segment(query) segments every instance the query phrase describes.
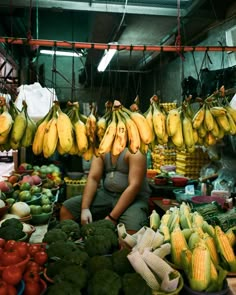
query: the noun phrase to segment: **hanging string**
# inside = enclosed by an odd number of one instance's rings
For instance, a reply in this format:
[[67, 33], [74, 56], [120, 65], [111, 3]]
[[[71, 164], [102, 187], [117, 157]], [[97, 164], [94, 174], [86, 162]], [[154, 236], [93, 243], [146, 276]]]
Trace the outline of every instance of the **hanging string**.
[[55, 43], [54, 49], [54, 53], [52, 59], [52, 85], [53, 93], [51, 101], [51, 105], [52, 105], [54, 100], [55, 100], [56, 84], [56, 75], [57, 71], [56, 66], [56, 53], [57, 47], [56, 49], [56, 45]]
[[71, 94], [71, 98], [74, 103], [75, 100], [75, 69], [74, 71], [75, 67], [74, 62], [75, 58], [73, 54], [72, 59], [72, 83]]
[[28, 27], [27, 38], [28, 40], [32, 39], [31, 30], [31, 25], [32, 11], [32, 0], [30, 0], [29, 10], [29, 14]]
[[180, 6], [180, 0], [177, 0], [177, 9], [178, 13], [177, 20], [178, 33], [176, 37], [175, 45], [177, 49], [176, 50], [176, 51], [181, 58], [183, 60], [184, 60], [184, 56], [182, 55], [181, 48], [181, 31], [180, 29], [181, 25]]

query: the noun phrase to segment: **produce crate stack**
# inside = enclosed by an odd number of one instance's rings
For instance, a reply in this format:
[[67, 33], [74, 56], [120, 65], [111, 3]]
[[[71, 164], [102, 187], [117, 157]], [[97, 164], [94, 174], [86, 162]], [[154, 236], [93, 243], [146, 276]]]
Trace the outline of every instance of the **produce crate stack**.
[[161, 172], [160, 169], [161, 166], [168, 165], [176, 165], [176, 151], [175, 147], [171, 147], [166, 145], [156, 145], [153, 150], [151, 154], [152, 158], [152, 162], [153, 168], [154, 169], [159, 173]]
[[81, 195], [83, 192], [84, 188], [86, 184], [86, 180], [87, 179], [83, 178], [79, 180], [71, 179], [69, 177], [65, 177], [64, 179], [66, 186], [66, 199], [79, 195]]
[[195, 148], [195, 151], [190, 153], [186, 151], [177, 151], [176, 156], [176, 173], [180, 174], [193, 179], [199, 178], [200, 174], [200, 171], [203, 166], [210, 162], [209, 158], [208, 153], [203, 151], [202, 146], [201, 148], [200, 146]]
[[177, 104], [173, 102], [169, 103], [160, 103], [160, 107], [166, 111], [167, 112], [173, 109], [176, 109], [177, 108]]

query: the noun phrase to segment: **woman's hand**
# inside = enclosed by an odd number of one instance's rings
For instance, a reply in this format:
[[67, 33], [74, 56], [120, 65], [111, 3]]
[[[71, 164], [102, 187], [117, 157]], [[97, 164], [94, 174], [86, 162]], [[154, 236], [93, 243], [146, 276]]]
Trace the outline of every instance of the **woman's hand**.
[[81, 224], [87, 224], [92, 222], [92, 215], [90, 209], [82, 209], [81, 214]]

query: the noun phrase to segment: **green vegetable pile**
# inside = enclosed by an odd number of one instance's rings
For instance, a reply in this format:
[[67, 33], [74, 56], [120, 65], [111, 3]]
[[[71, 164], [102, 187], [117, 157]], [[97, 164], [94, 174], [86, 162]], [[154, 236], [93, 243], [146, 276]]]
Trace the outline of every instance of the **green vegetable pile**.
[[130, 250], [126, 248], [119, 249], [118, 237], [115, 225], [107, 220], [96, 221], [92, 223], [80, 226], [75, 222], [71, 221], [62, 221], [46, 233], [43, 240], [47, 245], [46, 249], [48, 256], [47, 275], [55, 282], [49, 285], [46, 294], [49, 295], [110, 295], [131, 295], [135, 294], [144, 295], [151, 295], [152, 293], [150, 288], [139, 274], [135, 272], [127, 257]]

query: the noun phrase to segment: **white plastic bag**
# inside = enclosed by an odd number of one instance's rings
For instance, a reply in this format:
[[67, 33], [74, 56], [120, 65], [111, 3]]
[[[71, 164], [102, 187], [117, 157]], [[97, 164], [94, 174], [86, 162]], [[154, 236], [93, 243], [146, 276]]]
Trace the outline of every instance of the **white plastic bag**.
[[48, 112], [52, 106], [53, 102], [53, 101], [58, 100], [56, 96], [55, 89], [51, 88], [44, 88], [37, 82], [33, 83], [35, 84], [27, 85], [22, 85], [18, 87], [18, 91], [19, 93], [15, 102], [16, 107], [20, 110], [22, 109], [22, 102], [25, 101], [27, 105], [27, 110], [30, 117], [36, 121], [39, 119], [44, 117]]

